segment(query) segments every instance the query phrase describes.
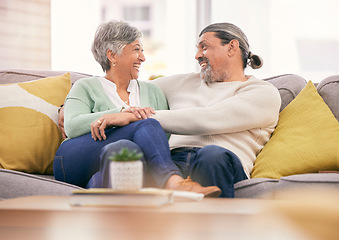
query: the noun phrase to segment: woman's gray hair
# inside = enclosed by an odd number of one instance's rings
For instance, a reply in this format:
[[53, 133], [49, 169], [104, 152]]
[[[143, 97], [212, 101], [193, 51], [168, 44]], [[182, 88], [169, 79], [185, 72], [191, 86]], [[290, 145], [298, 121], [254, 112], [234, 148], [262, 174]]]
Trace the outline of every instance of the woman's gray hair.
[[248, 64], [249, 65], [254, 69], [260, 68], [263, 64], [263, 62], [262, 58], [257, 55], [252, 54], [249, 49], [249, 45], [248, 40], [246, 36], [242, 30], [238, 27], [232, 24], [228, 23], [216, 23], [210, 25], [203, 29], [199, 35], [199, 37], [203, 34], [207, 32], [215, 32], [217, 37], [221, 39], [222, 40], [222, 44], [228, 44], [231, 40], [235, 39], [239, 42], [239, 46], [241, 50], [242, 54], [243, 66], [244, 70]]
[[142, 37], [141, 31], [125, 22], [112, 20], [106, 23], [100, 24], [95, 34], [94, 40], [91, 49], [95, 59], [101, 66], [104, 72], [108, 71], [110, 68], [110, 62], [106, 55], [107, 50], [111, 50], [114, 53], [120, 55], [124, 47], [129, 44]]

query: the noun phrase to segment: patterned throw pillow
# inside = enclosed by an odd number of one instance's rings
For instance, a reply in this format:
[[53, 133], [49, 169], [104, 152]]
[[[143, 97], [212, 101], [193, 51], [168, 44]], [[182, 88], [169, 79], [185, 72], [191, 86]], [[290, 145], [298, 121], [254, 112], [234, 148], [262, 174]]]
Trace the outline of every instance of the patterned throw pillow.
[[316, 173], [320, 171], [334, 170], [338, 170], [339, 162], [339, 123], [329, 108], [318, 93], [311, 80], [306, 86], [290, 104], [281, 112], [277, 126], [271, 138], [261, 151], [256, 160], [251, 176], [253, 178], [271, 178], [278, 179], [283, 176], [308, 173]]
[[53, 161], [55, 153], [62, 141], [62, 136], [58, 126], [58, 108], [64, 101], [71, 87], [70, 73], [67, 73], [61, 76], [50, 77], [33, 81], [14, 84], [8, 84], [0, 85], [0, 168], [22, 171], [22, 172], [42, 174], [53, 174]]

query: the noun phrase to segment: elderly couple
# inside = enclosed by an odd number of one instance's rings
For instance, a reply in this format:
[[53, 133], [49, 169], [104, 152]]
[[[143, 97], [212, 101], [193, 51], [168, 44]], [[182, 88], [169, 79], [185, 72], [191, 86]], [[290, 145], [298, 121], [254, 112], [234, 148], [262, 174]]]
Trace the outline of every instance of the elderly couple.
[[[248, 64], [254, 69], [262, 66], [262, 59], [249, 51], [248, 41], [244, 33], [237, 26], [227, 23], [212, 24], [203, 29], [198, 38], [196, 58], [201, 68], [200, 73], [184, 74], [160, 78], [152, 81], [138, 81], [140, 66], [145, 60], [141, 38], [141, 32], [136, 28], [124, 22], [110, 21], [98, 27], [91, 50], [97, 62], [102, 66], [105, 76], [80, 79], [74, 85], [66, 98], [64, 108], [61, 112], [59, 122], [67, 137], [56, 153], [54, 163], [54, 174], [56, 179], [83, 187], [107, 187], [109, 176], [107, 169], [108, 156], [124, 147], [141, 151], [144, 156], [145, 171], [153, 180], [157, 187], [202, 193], [207, 197], [234, 197], [234, 183], [250, 177], [250, 173], [257, 155], [269, 139], [277, 123], [280, 106], [280, 97], [276, 88], [271, 84], [251, 76], [245, 75], [244, 70]], [[170, 134], [169, 141], [166, 133]]]

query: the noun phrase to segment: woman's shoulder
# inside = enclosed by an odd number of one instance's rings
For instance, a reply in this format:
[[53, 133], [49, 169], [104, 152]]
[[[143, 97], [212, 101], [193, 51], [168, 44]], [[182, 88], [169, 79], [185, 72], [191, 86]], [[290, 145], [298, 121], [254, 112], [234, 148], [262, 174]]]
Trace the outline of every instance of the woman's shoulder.
[[95, 76], [90, 77], [82, 78], [78, 80], [73, 84], [76, 85], [81, 85], [92, 84], [99, 81], [99, 77]]
[[148, 80], [144, 81], [140, 80], [137, 80], [139, 84], [140, 88], [146, 88], [150, 91], [162, 91], [161, 88], [156, 85], [151, 81], [153, 80]]
[[99, 89], [100, 82], [98, 78], [99, 77], [86, 77], [88, 78], [83, 78], [76, 81], [73, 85], [70, 91], [69, 95], [72, 96], [82, 94], [85, 92], [92, 92], [96, 90], [94, 89]]
[[146, 95], [151, 99], [155, 98], [158, 99], [165, 99], [165, 96], [161, 88], [153, 83], [153, 80], [149, 80], [147, 81], [137, 81], [139, 82], [140, 90], [140, 94], [142, 95]]

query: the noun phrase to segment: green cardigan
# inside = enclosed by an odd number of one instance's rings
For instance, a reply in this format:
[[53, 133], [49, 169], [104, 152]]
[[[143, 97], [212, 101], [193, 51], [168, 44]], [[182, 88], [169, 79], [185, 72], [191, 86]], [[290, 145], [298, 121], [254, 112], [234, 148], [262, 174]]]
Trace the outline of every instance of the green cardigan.
[[[64, 115], [65, 115], [64, 123], [65, 131], [69, 139], [70, 138], [74, 138], [91, 132], [91, 124], [100, 117], [105, 114], [116, 113], [120, 112], [122, 109], [115, 106], [107, 94], [106, 94], [102, 85], [97, 77], [87, 78], [81, 79], [75, 82], [65, 101]], [[140, 89], [140, 101], [141, 107], [151, 107], [156, 110], [168, 109], [167, 101], [161, 89], [157, 86], [150, 82], [142, 81], [137, 81]]]

